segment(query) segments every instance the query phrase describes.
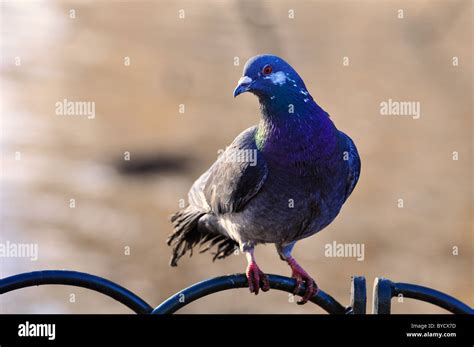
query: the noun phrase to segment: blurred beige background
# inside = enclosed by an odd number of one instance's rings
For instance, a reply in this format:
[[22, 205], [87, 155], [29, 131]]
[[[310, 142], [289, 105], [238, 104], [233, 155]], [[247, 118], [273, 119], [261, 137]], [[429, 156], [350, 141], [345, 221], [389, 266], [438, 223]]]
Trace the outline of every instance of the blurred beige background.
[[[473, 306], [472, 109], [472, 1], [363, 1], [179, 1], [1, 2], [1, 123], [1, 242], [38, 243], [40, 259], [1, 258], [1, 277], [39, 269], [73, 269], [105, 277], [132, 290], [154, 306], [182, 288], [215, 275], [243, 272], [247, 263], [241, 255], [212, 263], [209, 253], [182, 259], [178, 268], [168, 267], [170, 251], [164, 242], [171, 229], [168, 218], [185, 196], [194, 179], [216, 159], [218, 150], [229, 144], [242, 130], [259, 121], [258, 101], [250, 94], [234, 100], [231, 94], [247, 58], [260, 53], [275, 53], [287, 59], [303, 77], [310, 92], [338, 126], [356, 141], [363, 162], [360, 183], [335, 222], [317, 235], [297, 244], [294, 255], [324, 289], [344, 304], [349, 304], [350, 275], [365, 275], [370, 299], [375, 276], [428, 286], [446, 292]], [[129, 313], [129, 309], [100, 294], [73, 287], [47, 286], [20, 290], [0, 297], [0, 313]], [[316, 305], [296, 306], [285, 293], [274, 291], [255, 297], [243, 289], [216, 294], [189, 305], [181, 313], [322, 313]], [[380, 115], [379, 103], [388, 99], [421, 102], [421, 119]], [[55, 115], [55, 103], [63, 100], [96, 102], [96, 118]], [[331, 242], [365, 244], [365, 259], [324, 257], [324, 246]], [[264, 272], [289, 275], [289, 269], [278, 257], [272, 245], [257, 247], [257, 257]], [[442, 313], [443, 309], [407, 299], [402, 303], [393, 300], [393, 313]], [[159, 161], [154, 171], [146, 175], [119, 169], [128, 150], [132, 165], [142, 158]], [[185, 114], [178, 113], [179, 104], [185, 104]], [[404, 199], [404, 208], [396, 207], [399, 198]], [[459, 161], [452, 160], [452, 152], [459, 152]], [[350, 66], [343, 66], [343, 57], [349, 57]], [[459, 57], [459, 66], [453, 66], [452, 57]], [[76, 199], [76, 208], [69, 208], [70, 199]], [[240, 66], [234, 66], [234, 57], [240, 57]], [[398, 19], [399, 9], [403, 9], [404, 19]], [[130, 66], [124, 65], [125, 56], [130, 58]], [[76, 302], [70, 303], [70, 294], [75, 294]], [[453, 255], [453, 247], [458, 247], [459, 255]], [[186, 18], [178, 18], [182, 8]], [[287, 15], [294, 9], [294, 20]], [[130, 256], [123, 253], [130, 246]]]

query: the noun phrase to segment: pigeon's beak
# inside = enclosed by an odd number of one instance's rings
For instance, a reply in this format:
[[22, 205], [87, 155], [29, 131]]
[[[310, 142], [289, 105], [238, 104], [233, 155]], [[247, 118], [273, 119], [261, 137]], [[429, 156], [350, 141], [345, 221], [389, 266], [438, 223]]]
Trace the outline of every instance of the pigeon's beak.
[[234, 98], [243, 93], [248, 91], [250, 86], [252, 82], [252, 80], [251, 78], [247, 76], [242, 76], [244, 77], [241, 77], [236, 88], [235, 89], [233, 94], [234, 96]]

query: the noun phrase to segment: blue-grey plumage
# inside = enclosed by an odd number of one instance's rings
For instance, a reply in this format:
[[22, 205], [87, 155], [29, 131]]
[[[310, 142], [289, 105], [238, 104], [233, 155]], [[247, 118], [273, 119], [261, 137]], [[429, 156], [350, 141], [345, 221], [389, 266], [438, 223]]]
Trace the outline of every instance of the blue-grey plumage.
[[338, 130], [325, 111], [318, 106], [307, 90], [303, 81], [293, 68], [281, 58], [271, 55], [260, 55], [249, 60], [244, 68], [244, 74], [234, 92], [234, 97], [246, 91], [255, 94], [259, 99], [262, 117], [259, 124], [242, 132], [207, 171], [194, 183], [188, 195], [189, 205], [172, 217], [174, 231], [167, 243], [173, 247], [171, 265], [175, 266], [179, 258], [199, 244], [203, 252], [214, 246], [218, 247], [213, 259], [227, 257], [238, 247], [246, 254], [248, 262], [247, 274], [251, 292], [258, 293], [259, 289], [268, 290], [268, 282], [265, 275], [257, 266], [253, 248], [260, 243], [274, 243], [281, 258], [288, 262], [298, 283], [295, 293], [304, 282], [307, 288], [306, 293], [300, 303], [308, 301], [317, 291], [316, 283], [301, 267], [290, 254], [295, 242], [317, 233], [332, 222], [355, 187], [359, 178], [361, 164], [357, 149], [350, 137]]

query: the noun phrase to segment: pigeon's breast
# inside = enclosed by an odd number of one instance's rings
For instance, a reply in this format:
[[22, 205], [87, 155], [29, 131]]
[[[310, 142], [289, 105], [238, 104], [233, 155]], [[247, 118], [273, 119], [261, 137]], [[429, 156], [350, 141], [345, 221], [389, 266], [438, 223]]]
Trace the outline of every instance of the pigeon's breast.
[[239, 242], [270, 243], [286, 243], [306, 237], [318, 232], [330, 223], [337, 215], [342, 205], [337, 199], [338, 191], [330, 186], [329, 182], [314, 176], [300, 176], [290, 171], [280, 169], [270, 168], [267, 179], [260, 192], [248, 204], [242, 212], [223, 215], [221, 219], [221, 224], [231, 237]]

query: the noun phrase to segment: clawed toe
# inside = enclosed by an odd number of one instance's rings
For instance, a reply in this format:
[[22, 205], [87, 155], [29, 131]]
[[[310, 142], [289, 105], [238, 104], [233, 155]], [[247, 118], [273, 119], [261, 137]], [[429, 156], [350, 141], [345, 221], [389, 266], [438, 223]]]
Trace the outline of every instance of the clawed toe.
[[256, 295], [258, 294], [260, 289], [265, 292], [269, 290], [270, 288], [268, 276], [260, 270], [256, 263], [250, 263], [247, 269], [246, 274], [248, 280], [248, 284], [250, 292]]
[[297, 304], [302, 305], [309, 301], [313, 296], [317, 294], [318, 290], [318, 287], [316, 283], [308, 273], [302, 269], [300, 265], [292, 258], [286, 259], [292, 270], [292, 276], [296, 281], [296, 283], [293, 294], [298, 295], [302, 290], [305, 286], [305, 291], [301, 299], [302, 300], [297, 301]]
[[302, 305], [308, 302], [313, 296], [317, 294], [318, 290], [319, 290], [315, 282], [312, 278], [300, 278], [302, 277], [295, 279], [297, 280], [297, 284], [295, 288], [294, 294], [297, 295], [301, 290], [304, 284], [306, 285], [306, 289], [304, 294], [302, 298], [298, 301], [297, 302], [298, 305]]

